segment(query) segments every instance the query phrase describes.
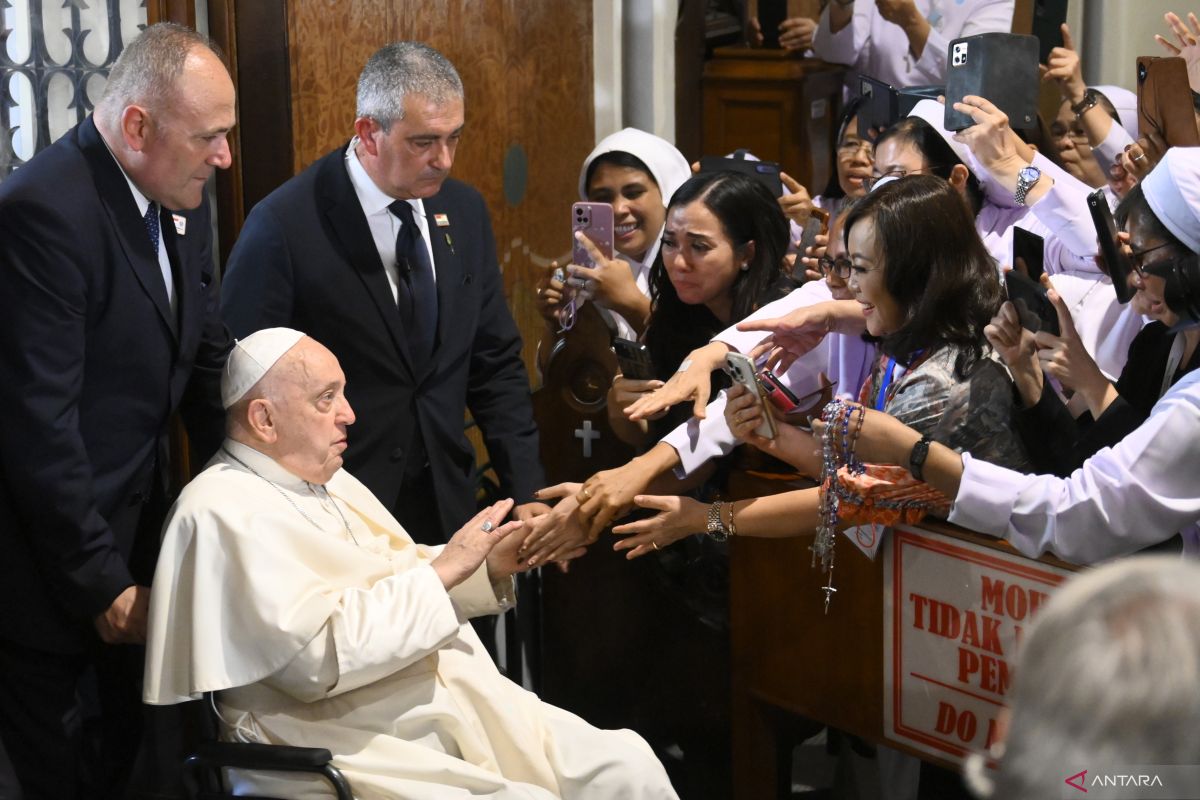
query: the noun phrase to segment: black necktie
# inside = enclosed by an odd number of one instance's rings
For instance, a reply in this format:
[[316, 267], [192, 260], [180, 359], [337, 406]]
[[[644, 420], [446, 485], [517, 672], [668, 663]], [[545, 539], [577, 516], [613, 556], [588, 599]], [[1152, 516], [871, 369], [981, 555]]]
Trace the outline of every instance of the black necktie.
[[389, 210], [402, 222], [396, 243], [396, 259], [399, 278], [399, 309], [408, 337], [410, 353], [417, 368], [422, 368], [431, 356], [435, 342], [438, 316], [437, 291], [428, 250], [415, 221], [412, 207], [405, 199], [390, 203]]

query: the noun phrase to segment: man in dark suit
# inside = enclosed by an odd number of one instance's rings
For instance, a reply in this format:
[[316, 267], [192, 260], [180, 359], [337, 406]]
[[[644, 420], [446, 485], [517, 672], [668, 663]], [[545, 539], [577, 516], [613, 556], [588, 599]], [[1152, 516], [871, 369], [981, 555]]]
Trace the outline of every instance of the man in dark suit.
[[222, 313], [235, 336], [278, 325], [300, 329], [331, 349], [347, 374], [347, 395], [359, 419], [350, 434], [345, 466], [393, 512], [418, 543], [441, 544], [474, 513], [474, 451], [464, 434], [464, 415], [468, 409], [483, 431], [491, 463], [502, 481], [502, 494], [516, 498], [519, 518], [541, 512], [546, 506], [528, 501], [543, 483], [527, 375], [520, 356], [521, 339], [505, 301], [488, 213], [479, 192], [448, 177], [464, 123], [463, 87], [455, 68], [438, 52], [416, 42], [387, 45], [371, 57], [358, 80], [356, 136], [283, 185], [253, 209], [232, 252], [222, 287]]
[[[117, 797], [133, 768], [141, 730], [140, 684], [149, 590], [166, 503], [168, 419], [180, 409], [200, 455], [221, 441], [219, 378], [231, 342], [220, 319], [214, 292], [210, 218], [204, 196], [207, 178], [231, 162], [225, 135], [234, 123], [234, 89], [228, 73], [206, 39], [179, 25], [157, 25], [146, 29], [118, 58], [95, 113], [0, 184], [0, 495], [0, 735], [27, 798]], [[103, 721], [98, 775], [84, 766], [78, 683], [91, 665]]]

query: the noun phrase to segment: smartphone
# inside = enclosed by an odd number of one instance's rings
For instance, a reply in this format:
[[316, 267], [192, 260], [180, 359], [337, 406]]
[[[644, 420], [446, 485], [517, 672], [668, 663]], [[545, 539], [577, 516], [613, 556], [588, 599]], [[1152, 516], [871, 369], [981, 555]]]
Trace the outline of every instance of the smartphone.
[[1100, 189], [1088, 195], [1087, 202], [1096, 232], [1102, 258], [1119, 302], [1123, 304], [1128, 303], [1134, 293], [1129, 285], [1128, 278], [1133, 269], [1131, 260], [1124, 251], [1118, 239], [1116, 226], [1104, 192]]
[[787, 17], [787, 0], [760, 0], [757, 4], [757, 15], [763, 37], [763, 48], [780, 49], [780, 26]]
[[1030, 128], [1036, 126], [1039, 94], [1041, 85], [1038, 68], [1038, 40], [1035, 36], [1004, 33], [984, 33], [952, 40], [948, 47], [944, 128], [958, 132], [975, 124], [972, 116], [954, 110], [953, 105], [968, 95], [977, 95], [987, 99], [1008, 116], [1012, 128]]
[[830, 218], [829, 213], [823, 209], [814, 206], [811, 215], [802, 228], [802, 232], [797, 250], [797, 257], [792, 274], [801, 282], [804, 282], [805, 266], [800, 262], [800, 258], [805, 256], [809, 248], [816, 246], [816, 236], [821, 235], [828, 235]]
[[1153, 132], [1162, 138], [1168, 146], [1183, 146], [1188, 147], [1200, 145], [1200, 132], [1197, 128], [1193, 99], [1189, 84], [1186, 63], [1182, 57], [1153, 57], [1143, 56], [1137, 58], [1137, 92], [1139, 132], [1143, 138]]
[[1022, 327], [1034, 333], [1044, 331], [1056, 336], [1061, 335], [1057, 312], [1050, 300], [1045, 287], [1014, 270], [1008, 270], [1004, 276], [1005, 289], [1007, 297], [1014, 305], [1019, 315]]
[[1031, 33], [1039, 40], [1039, 61], [1043, 64], [1047, 63], [1052, 49], [1064, 46], [1061, 28], [1066, 19], [1068, 0], [1035, 0], [1034, 5]]
[[759, 381], [767, 398], [781, 413], [786, 414], [799, 410], [800, 399], [768, 369], [763, 369], [758, 376]]
[[612, 206], [608, 203], [586, 202], [578, 202], [572, 205], [572, 263], [582, 266], [595, 267], [590, 254], [583, 244], [575, 239], [575, 232], [583, 232], [602, 253], [607, 258], [612, 259], [614, 248], [614, 214]]
[[784, 195], [784, 189], [780, 175], [781, 169], [779, 164], [775, 162], [750, 160], [738, 158], [728, 158], [717, 156], [703, 156], [700, 161], [700, 174], [709, 174], [722, 171], [733, 171], [748, 175], [754, 178], [764, 185], [776, 198]]
[[614, 338], [612, 345], [620, 367], [622, 375], [626, 378], [636, 380], [653, 380], [655, 376], [654, 365], [647, 347], [644, 343], [621, 338]]
[[1018, 259], [1025, 265], [1025, 275], [1033, 281], [1040, 283], [1041, 276], [1044, 272], [1044, 238], [1020, 227], [1013, 227], [1012, 254], [1012, 265], [1015, 269]]
[[758, 403], [762, 410], [762, 422], [754, 432], [766, 439], [773, 439], [776, 435], [774, 420], [767, 405], [767, 396], [756, 376], [754, 364], [750, 358], [740, 353], [731, 352], [726, 355], [726, 370], [735, 382], [742, 385], [756, 397]]
[[944, 86], [915, 86], [898, 89], [885, 82], [862, 74], [859, 78], [859, 93], [864, 99], [857, 112], [857, 119], [859, 138], [866, 140], [874, 140], [876, 132], [885, 130], [908, 115], [916, 104], [923, 99], [935, 99], [946, 91]]

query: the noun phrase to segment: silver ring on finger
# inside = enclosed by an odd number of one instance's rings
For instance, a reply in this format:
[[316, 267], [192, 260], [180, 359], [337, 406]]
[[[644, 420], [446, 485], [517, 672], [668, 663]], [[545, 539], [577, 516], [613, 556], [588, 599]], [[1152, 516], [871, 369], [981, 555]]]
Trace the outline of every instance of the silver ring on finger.
[[494, 523], [490, 520], [485, 520], [481, 526], [481, 530], [486, 533], [492, 532], [495, 528]]
[[657, 543], [657, 542], [652, 541], [651, 543], [654, 550], [656, 550], [656, 551], [660, 549], [658, 544]]

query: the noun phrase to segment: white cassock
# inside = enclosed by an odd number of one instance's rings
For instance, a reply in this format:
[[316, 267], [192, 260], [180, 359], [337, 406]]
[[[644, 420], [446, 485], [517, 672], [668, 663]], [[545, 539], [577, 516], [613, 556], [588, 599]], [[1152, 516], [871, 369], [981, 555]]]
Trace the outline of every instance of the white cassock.
[[[360, 800], [478, 797], [538, 799], [676, 798], [668, 778], [646, 743], [632, 731], [603, 731], [540, 700], [500, 674], [466, 619], [502, 610], [511, 598], [511, 580], [505, 579], [498, 594], [483, 568], [448, 593], [430, 564], [440, 549], [416, 545], [366, 487], [342, 469], [323, 487], [306, 483], [260, 452], [228, 440], [206, 470], [186, 487], [169, 517], [153, 587], [143, 700], [151, 704], [173, 704], [215, 691], [225, 739], [328, 748]], [[236, 776], [239, 791], [300, 798], [329, 796], [320, 779], [265, 776]]]

